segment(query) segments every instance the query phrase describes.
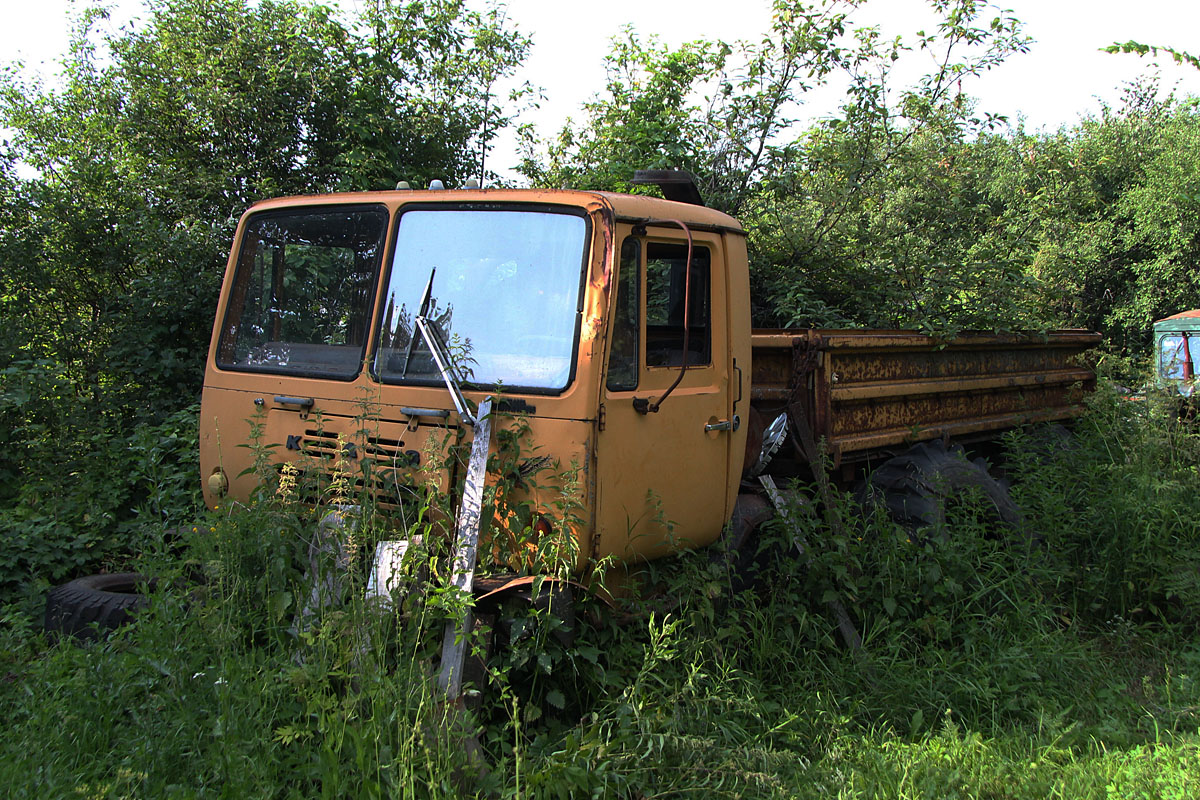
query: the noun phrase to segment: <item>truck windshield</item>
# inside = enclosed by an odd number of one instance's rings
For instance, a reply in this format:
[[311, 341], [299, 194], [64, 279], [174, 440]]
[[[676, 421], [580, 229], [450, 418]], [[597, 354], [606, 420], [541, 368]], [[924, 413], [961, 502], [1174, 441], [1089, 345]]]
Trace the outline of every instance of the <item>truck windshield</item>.
[[268, 212], [251, 218], [245, 227], [217, 355], [217, 363], [224, 368], [350, 379], [359, 372], [370, 323], [371, 294], [380, 261], [387, 222], [386, 208], [362, 207], [313, 207], [282, 212]]
[[415, 331], [414, 317], [421, 314], [423, 293], [432, 278], [432, 286], [423, 316], [450, 356], [456, 371], [467, 383], [542, 391], [559, 391], [569, 384], [578, 328], [587, 225], [583, 216], [542, 210], [447, 208], [409, 210], [401, 214], [383, 314], [374, 372], [385, 382], [441, 383], [443, 379], [424, 338]]

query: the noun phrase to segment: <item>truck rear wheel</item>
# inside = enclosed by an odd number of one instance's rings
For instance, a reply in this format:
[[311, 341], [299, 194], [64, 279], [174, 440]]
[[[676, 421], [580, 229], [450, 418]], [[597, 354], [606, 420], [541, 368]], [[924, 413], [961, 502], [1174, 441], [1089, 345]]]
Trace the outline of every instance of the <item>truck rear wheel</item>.
[[992, 477], [982, 459], [968, 460], [960, 446], [948, 447], [939, 440], [918, 444], [905, 453], [890, 459], [873, 472], [856, 494], [856, 499], [865, 506], [872, 505], [884, 509], [891, 519], [904, 527], [915, 530], [946, 525], [946, 504], [957, 500], [968, 492], [976, 491], [985, 499], [985, 508], [997, 523], [1014, 530], [1023, 528], [1023, 514], [1011, 498], [1004, 484]]

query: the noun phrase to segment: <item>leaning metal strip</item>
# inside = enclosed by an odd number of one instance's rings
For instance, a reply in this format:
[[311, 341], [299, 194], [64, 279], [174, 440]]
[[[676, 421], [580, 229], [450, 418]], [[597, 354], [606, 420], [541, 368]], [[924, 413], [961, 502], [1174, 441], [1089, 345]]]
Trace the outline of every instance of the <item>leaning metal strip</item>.
[[[481, 519], [481, 510], [487, 461], [490, 444], [492, 398], [487, 398], [479, 406], [464, 490], [457, 521], [452, 584], [462, 597], [469, 597], [473, 586]], [[462, 669], [465, 659], [468, 631], [473, 627], [473, 613], [468, 606], [458, 619], [447, 623], [443, 639], [441, 671], [437, 683], [451, 701], [460, 695], [462, 686]]]

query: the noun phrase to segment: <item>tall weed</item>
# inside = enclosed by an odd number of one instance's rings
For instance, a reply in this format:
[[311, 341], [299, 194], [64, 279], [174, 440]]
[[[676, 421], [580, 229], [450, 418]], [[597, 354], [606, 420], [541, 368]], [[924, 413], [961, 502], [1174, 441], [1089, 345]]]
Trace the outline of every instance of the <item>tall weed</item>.
[[[762, 531], [756, 590], [734, 593], [726, 561], [699, 551], [647, 566], [644, 594], [615, 608], [582, 602], [571, 638], [558, 618], [530, 600], [492, 609], [493, 649], [475, 648], [486, 665], [477, 712], [451, 712], [431, 681], [441, 632], [456, 602], [435, 592], [386, 608], [363, 600], [364, 569], [376, 540], [397, 535], [333, 469], [315, 506], [296, 504], [302, 490], [268, 468], [262, 493], [245, 508], [220, 507], [187, 529], [182, 555], [159, 549], [143, 553], [140, 566], [163, 577], [148, 610], [132, 626], [90, 649], [45, 643], [15, 606], [1, 616], [0, 704], [10, 731], [0, 746], [0, 780], [14, 796], [120, 796], [553, 797], [925, 795], [999, 793], [1008, 796], [1184, 796], [1195, 786], [1200, 652], [1189, 639], [1196, 617], [1179, 575], [1195, 560], [1194, 434], [1177, 421], [1103, 394], [1064, 446], [1035, 431], [1012, 435], [1005, 468], [1037, 542], [996, 526], [979, 497], [952, 504], [943, 528], [911, 532], [858, 508], [849, 494], [831, 496], [844, 526], [832, 534], [823, 509], [802, 504]], [[535, 521], [548, 514], [551, 527], [576, 512], [547, 505], [533, 485], [570, 485], [571, 469], [538, 475], [509, 472], [495, 487], [515, 537], [496, 540], [520, 568], [545, 536]], [[356, 525], [335, 530], [354, 557], [324, 563], [343, 577], [343, 595], [302, 626], [296, 619], [310, 588], [308, 562], [313, 531], [324, 514], [358, 505]], [[434, 539], [446, 512], [429, 506], [410, 510], [409, 529]], [[841, 600], [863, 640], [860, 651], [843, 645], [829, 600]], [[528, 446], [510, 441], [517, 458], [492, 464], [497, 471], [528, 462]], [[433, 549], [417, 564], [437, 575], [446, 554]], [[475, 738], [490, 769], [485, 775], [465, 743]]]
[[16, 482], [16, 494], [0, 510], [0, 603], [23, 597], [34, 603], [46, 586], [104, 568], [121, 572], [143, 551], [163, 547], [165, 531], [191, 522], [199, 510], [197, 427], [198, 408], [194, 406], [167, 415], [161, 422], [141, 422], [126, 435], [116, 435], [98, 426], [83, 430], [84, 438], [66, 445], [52, 432], [35, 425], [18, 428], [26, 449], [23, 466], [29, 472]]
[[1017, 432], [1008, 439], [1014, 495], [1045, 537], [1044, 561], [1055, 581], [1046, 589], [1065, 605], [1062, 611], [1070, 619], [1094, 625], [1119, 617], [1165, 625], [1195, 622], [1200, 613], [1200, 493], [1200, 431], [1193, 422], [1179, 418], [1173, 399], [1155, 393], [1136, 400], [1106, 388], [1089, 398], [1089, 412], [1068, 436]]

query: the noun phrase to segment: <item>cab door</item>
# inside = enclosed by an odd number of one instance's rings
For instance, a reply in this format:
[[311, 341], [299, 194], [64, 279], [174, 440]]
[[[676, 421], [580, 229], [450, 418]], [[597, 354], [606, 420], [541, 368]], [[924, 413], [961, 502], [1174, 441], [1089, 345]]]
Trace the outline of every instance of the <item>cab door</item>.
[[689, 238], [678, 227], [618, 227], [619, 257], [609, 301], [609, 322], [606, 370], [601, 388], [601, 417], [597, 433], [597, 556], [613, 555], [623, 562], [657, 557], [684, 547], [701, 547], [717, 538], [727, 517], [729, 469], [735, 386], [732, 391], [725, 258], [720, 235], [691, 231], [691, 269], [688, 265]]

